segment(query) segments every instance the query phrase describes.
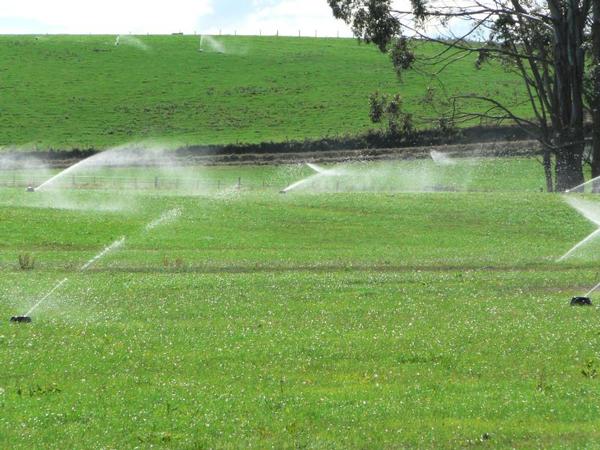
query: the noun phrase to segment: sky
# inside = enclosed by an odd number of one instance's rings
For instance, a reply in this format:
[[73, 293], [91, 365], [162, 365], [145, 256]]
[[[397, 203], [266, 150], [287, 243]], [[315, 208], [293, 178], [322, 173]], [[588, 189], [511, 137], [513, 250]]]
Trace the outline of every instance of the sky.
[[333, 18], [327, 0], [109, 0], [0, 0], [0, 34], [168, 34], [178, 32], [189, 34], [221, 34], [275, 35], [298, 35], [299, 30], [303, 36], [336, 36], [351, 37], [352, 33], [347, 25]]

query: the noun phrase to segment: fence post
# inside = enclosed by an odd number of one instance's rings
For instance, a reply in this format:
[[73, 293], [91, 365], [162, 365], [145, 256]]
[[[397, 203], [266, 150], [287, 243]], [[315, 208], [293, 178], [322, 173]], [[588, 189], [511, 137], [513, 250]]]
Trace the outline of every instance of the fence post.
[[73, 174], [72, 179], [72, 186], [74, 187], [76, 186], [75, 177]]
[[154, 183], [155, 190], [156, 189], [158, 189], [159, 184], [159, 180], [158, 176], [155, 176]]
[[220, 190], [221, 186], [221, 181], [219, 180], [221, 179], [217, 180], [217, 189]]
[[238, 177], [238, 186], [237, 186], [239, 190], [241, 187], [241, 177]]

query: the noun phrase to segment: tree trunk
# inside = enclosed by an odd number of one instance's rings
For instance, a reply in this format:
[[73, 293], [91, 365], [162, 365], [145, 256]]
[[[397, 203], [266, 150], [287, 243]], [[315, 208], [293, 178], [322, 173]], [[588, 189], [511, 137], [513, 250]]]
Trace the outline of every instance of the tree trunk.
[[543, 154], [543, 164], [546, 182], [546, 186], [547, 192], [553, 192], [554, 190], [552, 167], [551, 150], [545, 147]]
[[570, 139], [563, 140], [564, 144], [562, 144], [556, 152], [556, 192], [564, 192], [584, 183], [583, 169], [582, 165], [583, 161], [583, 157], [584, 145], [582, 141], [583, 136], [579, 138], [570, 134]]
[[553, 19], [554, 39], [554, 52], [555, 102], [557, 110], [553, 111], [554, 117], [553, 123], [555, 136], [554, 143], [557, 147], [555, 152], [556, 160], [556, 191], [561, 192], [574, 188], [584, 182], [583, 169], [584, 133], [583, 120], [583, 80], [584, 56], [582, 49], [584, 24], [582, 14], [577, 0], [566, 0], [564, 3], [549, 1], [548, 5]]
[[[592, 136], [592, 149], [591, 160], [592, 178], [594, 179], [600, 177], [600, 106], [597, 104], [599, 100], [595, 100], [592, 112], [593, 127]], [[592, 191], [596, 193], [600, 192], [600, 180], [599, 180], [592, 183]]]
[[[593, 66], [592, 71], [592, 91], [590, 94], [590, 104], [592, 112], [593, 127], [592, 142], [592, 161], [591, 165], [592, 173], [592, 178], [596, 178], [600, 176], [600, 0], [592, 0], [592, 25], [591, 29], [592, 33], [592, 62]], [[592, 192], [600, 192], [600, 181], [592, 184]]]

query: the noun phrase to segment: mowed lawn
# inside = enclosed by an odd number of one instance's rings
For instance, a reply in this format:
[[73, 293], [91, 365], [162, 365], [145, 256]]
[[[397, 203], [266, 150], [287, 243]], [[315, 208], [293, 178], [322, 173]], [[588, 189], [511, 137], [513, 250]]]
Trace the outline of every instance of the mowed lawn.
[[[81, 190], [61, 193], [83, 201], [43, 203], [36, 199], [59, 195], [55, 192], [24, 193], [21, 189], [0, 188], [0, 447], [7, 448], [240, 448], [244, 447], [371, 448], [485, 448], [594, 447], [600, 438], [600, 338], [597, 309], [569, 307], [570, 297], [586, 293], [599, 280], [596, 242], [564, 263], [554, 261], [596, 228], [555, 195], [536, 192], [541, 169], [533, 160], [528, 171], [515, 159], [512, 177], [522, 176], [520, 190], [511, 192], [503, 177], [483, 177], [478, 185], [491, 192], [400, 193], [294, 192], [281, 196], [275, 189], [181, 196]], [[64, 277], [69, 280], [32, 314], [33, 324], [11, 325], [8, 318], [25, 312]], [[124, 236], [125, 244], [83, 272], [78, 269], [107, 245]], [[34, 270], [19, 270], [18, 255], [34, 255]], [[182, 213], [150, 229], [148, 225], [168, 210]], [[111, 211], [100, 206], [130, 197], [126, 209]], [[273, 169], [255, 168], [257, 180]]]
[[[373, 127], [369, 120], [368, 96], [373, 92], [400, 93], [404, 100], [404, 108], [418, 119], [438, 117], [443, 108], [429, 102], [431, 90], [451, 95], [489, 95], [515, 107], [515, 113], [530, 115], [521, 81], [497, 64], [486, 65], [480, 70], [475, 69], [475, 57], [462, 59], [439, 73], [442, 66], [429, 66], [405, 73], [401, 84], [395, 74], [389, 58], [372, 46], [360, 44], [355, 39], [329, 39], [274, 37], [213, 37], [218, 46], [211, 46], [206, 38], [200, 48], [200, 36], [122, 36], [116, 46], [116, 36], [0, 36], [0, 147], [38, 149], [104, 148], [141, 140], [155, 140], [172, 145], [193, 145], [275, 142], [357, 134]], [[441, 46], [418, 43], [414, 48], [419, 57], [430, 57], [442, 50]], [[489, 105], [471, 105], [472, 110], [484, 112]], [[426, 72], [438, 73], [435, 79]]]

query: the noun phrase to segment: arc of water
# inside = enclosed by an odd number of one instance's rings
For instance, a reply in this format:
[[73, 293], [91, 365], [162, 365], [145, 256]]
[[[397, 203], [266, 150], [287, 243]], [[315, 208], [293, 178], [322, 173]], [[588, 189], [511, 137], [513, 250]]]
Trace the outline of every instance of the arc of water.
[[327, 172], [327, 170], [313, 163], [306, 163], [307, 166], [316, 172], [322, 174]]
[[287, 192], [303, 185], [310, 181], [322, 176], [336, 176], [344, 174], [342, 170], [332, 169], [326, 169], [317, 165], [313, 163], [304, 163], [316, 173], [299, 181], [294, 183], [282, 190], [282, 192]]
[[340, 176], [345, 174], [345, 173], [344, 169], [335, 167], [333, 168], [324, 168], [316, 164], [312, 163], [306, 163], [306, 165], [316, 172], [318, 175], [331, 176]]
[[183, 210], [179, 207], [169, 210], [164, 212], [161, 216], [147, 224], [144, 229], [145, 231], [149, 231], [161, 225], [172, 221], [177, 219], [181, 214]]
[[319, 175], [317, 174], [318, 175], [313, 175], [309, 177], [303, 179], [290, 185], [284, 189], [283, 190], [282, 192], [287, 192], [307, 183], [315, 177]]
[[430, 156], [434, 163], [435, 163], [439, 165], [454, 165], [455, 161], [450, 158], [447, 154], [433, 150], [430, 152]]
[[598, 284], [587, 293], [586, 292], [585, 297], [588, 297], [599, 288], [600, 288], [600, 283]]
[[108, 253], [121, 246], [125, 241], [125, 237], [122, 237], [113, 243], [98, 254], [81, 267], [80, 271], [83, 271], [87, 269], [97, 261], [103, 257]]
[[[81, 267], [80, 271], [83, 271], [90, 267], [93, 263], [104, 256], [109, 252], [122, 245], [126, 238], [123, 237], [106, 248], [101, 252]], [[69, 280], [65, 278], [56, 285], [27, 312], [24, 316], [28, 316], [32, 313], [47, 299], [58, 289], [65, 283]]]
[[69, 280], [65, 278], [56, 285], [40, 300], [24, 315], [28, 316], [34, 311], [51, 295], [65, 283]]
[[38, 186], [35, 190], [38, 191], [42, 191], [50, 185], [56, 180], [63, 177], [73, 171], [80, 168], [88, 165], [101, 157], [102, 153], [94, 155], [83, 160], [71, 166], [55, 175], [44, 182]]
[[[84, 271], [98, 260], [105, 256], [105, 255], [121, 246], [125, 241], [125, 237], [122, 237], [107, 247], [81, 267], [79, 271]], [[159, 218], [155, 220], [146, 226], [145, 230], [148, 231], [165, 222], [166, 221], [175, 219], [181, 215], [181, 208], [176, 208], [162, 214]], [[30, 309], [24, 316], [28, 316], [31, 314], [47, 299], [59, 288], [69, 280], [65, 278], [58, 283], [43, 297], [34, 305]]]
[[[105, 165], [116, 165], [118, 166], [136, 162], [142, 153], [139, 152], [140, 148], [123, 146], [95, 154], [69, 167], [48, 179], [38, 186], [35, 190], [42, 191], [50, 187], [56, 181], [64, 177], [73, 171], [85, 168], [95, 167]], [[125, 151], [127, 148], [132, 151], [122, 153], [121, 150]], [[148, 153], [150, 158], [154, 157], [154, 153]], [[149, 162], [156, 162], [152, 159], [148, 159]], [[146, 150], [142, 155], [146, 156]]]
[[581, 247], [588, 243], [598, 236], [600, 235], [600, 216], [593, 208], [592, 204], [579, 200], [565, 197], [568, 204], [575, 209], [587, 219], [598, 227], [595, 231], [583, 239], [557, 260], [557, 262], [561, 262], [569, 257]]
[[566, 259], [573, 254], [577, 250], [584, 245], [592, 240], [599, 235], [600, 235], [600, 228], [598, 228], [598, 229], [589, 235], [577, 244], [566, 253], [557, 260], [557, 262], [560, 262]]
[[598, 177], [596, 177], [581, 184], [572, 188], [566, 190], [565, 192], [568, 193], [577, 190], [581, 188], [585, 188], [588, 184], [594, 183], [596, 181], [600, 181], [600, 176]]

